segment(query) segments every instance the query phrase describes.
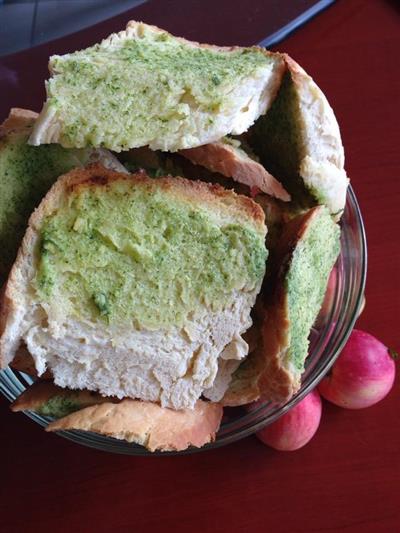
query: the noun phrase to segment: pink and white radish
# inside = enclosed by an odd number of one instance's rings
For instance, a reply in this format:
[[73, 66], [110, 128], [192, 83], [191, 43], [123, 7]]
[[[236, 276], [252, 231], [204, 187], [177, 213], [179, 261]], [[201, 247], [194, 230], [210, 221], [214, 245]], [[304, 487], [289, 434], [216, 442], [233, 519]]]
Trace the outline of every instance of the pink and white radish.
[[331, 371], [321, 382], [318, 388], [321, 395], [326, 399], [339, 406], [352, 409], [364, 408], [375, 404], [385, 397], [392, 388], [395, 376], [395, 363], [387, 347], [371, 335], [359, 330], [353, 330], [346, 345], [334, 365]]
[[256, 435], [262, 442], [277, 450], [284, 451], [293, 451], [299, 449], [309, 442], [316, 432], [319, 426], [322, 412], [322, 404], [320, 396], [316, 389], [314, 390], [290, 410], [276, 421], [259, 431]]

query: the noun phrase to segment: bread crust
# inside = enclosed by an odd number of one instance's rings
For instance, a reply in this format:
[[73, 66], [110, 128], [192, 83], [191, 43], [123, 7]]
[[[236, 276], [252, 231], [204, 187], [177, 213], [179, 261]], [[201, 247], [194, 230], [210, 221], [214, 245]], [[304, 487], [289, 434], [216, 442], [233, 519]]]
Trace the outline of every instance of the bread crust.
[[138, 443], [145, 446], [151, 451], [179, 451], [191, 446], [201, 447], [205, 444], [214, 440], [222, 418], [223, 410], [221, 405], [199, 400], [193, 410], [189, 409], [177, 411], [166, 408], [161, 408], [158, 404], [129, 399], [121, 400], [103, 397], [99, 394], [85, 390], [73, 391], [59, 387], [50, 381], [38, 381], [31, 386], [11, 404], [10, 408], [14, 413], [27, 410], [37, 411], [54, 397], [61, 397], [72, 400], [82, 407], [66, 416], [50, 423], [45, 431], [55, 431], [73, 429], [93, 432]]
[[242, 150], [238, 151], [235, 147], [223, 142], [216, 142], [194, 148], [182, 150], [179, 153], [191, 161], [192, 163], [201, 165], [214, 172], [217, 172], [227, 177], [231, 177], [236, 181], [245, 184], [252, 188], [257, 188], [268, 194], [286, 202], [290, 200], [290, 196], [280, 183], [260, 164], [246, 155]]
[[43, 381], [41, 380], [36, 382], [27, 389], [10, 405], [10, 409], [15, 412], [27, 410], [37, 411], [53, 397], [73, 398], [74, 402], [84, 408], [88, 406], [95, 405], [106, 402], [112, 402], [113, 399], [104, 397], [97, 393], [85, 390], [71, 390], [59, 387], [51, 381]]
[[157, 451], [181, 451], [186, 449], [190, 446], [201, 447], [214, 440], [222, 419], [223, 409], [220, 404], [198, 400], [193, 410], [189, 409], [178, 411], [161, 407], [154, 403], [129, 399], [125, 399], [118, 403], [105, 403], [86, 408], [50, 423], [45, 430], [50, 432], [64, 430], [79, 430], [88, 431], [140, 444], [152, 452]]
[[233, 191], [222, 187], [218, 184], [212, 184], [201, 181], [195, 181], [180, 177], [165, 176], [154, 179], [148, 177], [145, 171], [139, 171], [133, 174], [123, 174], [109, 170], [98, 164], [92, 164], [83, 169], [77, 169], [62, 177], [62, 185], [66, 193], [71, 192], [75, 189], [80, 189], [92, 186], [106, 186], [110, 183], [117, 180], [134, 181], [135, 185], [140, 185], [150, 189], [159, 189], [173, 192], [176, 197], [191, 203], [211, 204], [217, 202], [227, 209], [232, 210], [251, 220], [262, 229], [266, 217], [261, 207], [249, 197], [237, 194]]
[[10, 406], [11, 411], [18, 412], [26, 410], [30, 410], [34, 411], [43, 405], [52, 397], [64, 390], [50, 381], [38, 381], [25, 390]]
[[18, 108], [11, 108], [9, 115], [3, 122], [0, 126], [0, 139], [2, 135], [3, 135], [15, 130], [25, 130], [25, 128], [33, 126], [34, 123], [38, 116], [38, 113], [26, 109]]

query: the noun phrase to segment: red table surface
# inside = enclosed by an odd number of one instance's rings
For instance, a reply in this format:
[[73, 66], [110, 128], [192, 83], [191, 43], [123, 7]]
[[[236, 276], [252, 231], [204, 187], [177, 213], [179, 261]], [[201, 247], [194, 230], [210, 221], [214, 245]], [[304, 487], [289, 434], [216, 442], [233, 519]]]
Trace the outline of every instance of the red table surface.
[[[289, 453], [275, 452], [252, 436], [227, 447], [194, 455], [140, 458], [114, 455], [81, 447], [44, 431], [25, 416], [11, 414], [4, 398], [0, 402], [2, 464], [1, 469], [0, 532], [48, 531], [52, 532], [167, 531], [238, 532], [316, 532], [321, 531], [400, 532], [400, 396], [400, 382], [397, 378], [394, 388], [386, 399], [376, 406], [360, 411], [342, 410], [324, 402], [322, 421], [317, 435], [304, 449]], [[336, 113], [342, 132], [347, 158], [347, 170], [360, 203], [366, 226], [369, 249], [369, 265], [366, 294], [367, 306], [356, 326], [378, 336], [389, 345], [399, 347], [400, 287], [399, 265], [400, 197], [399, 63], [400, 23], [394, 2], [343, 0], [338, 2], [279, 45], [279, 49], [289, 53], [310, 73], [325, 92]], [[162, 25], [160, 14], [155, 22]]]

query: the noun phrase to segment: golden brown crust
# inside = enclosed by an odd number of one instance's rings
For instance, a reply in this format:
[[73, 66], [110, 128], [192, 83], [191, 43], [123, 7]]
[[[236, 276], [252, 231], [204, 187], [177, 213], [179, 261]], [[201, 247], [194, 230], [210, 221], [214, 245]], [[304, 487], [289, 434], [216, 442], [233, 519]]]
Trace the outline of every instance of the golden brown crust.
[[214, 403], [198, 400], [193, 410], [189, 409], [177, 411], [161, 407], [154, 403], [128, 399], [124, 399], [119, 404], [106, 403], [85, 408], [49, 424], [45, 431], [74, 430], [89, 431], [143, 445], [151, 451], [180, 451], [186, 449], [190, 446], [200, 447], [214, 440], [222, 418], [223, 410], [221, 405]]
[[299, 377], [288, 370], [284, 364], [286, 353], [290, 345], [289, 331], [290, 325], [288, 317], [288, 309], [287, 294], [282, 285], [276, 290], [274, 301], [266, 308], [264, 321], [262, 327], [262, 337], [261, 352], [260, 356], [264, 358], [264, 367], [258, 379], [258, 383], [259, 397], [271, 401], [282, 402], [290, 398], [297, 389], [299, 384]]
[[32, 111], [20, 108], [11, 108], [9, 115], [0, 126], [0, 137], [11, 131], [22, 130], [33, 125], [38, 116], [38, 114]]
[[194, 148], [182, 150], [179, 153], [190, 160], [192, 163], [204, 166], [210, 170], [231, 178], [250, 187], [255, 187], [266, 193], [284, 201], [290, 201], [290, 196], [280, 183], [259, 163], [253, 160], [244, 153], [236, 149], [235, 147], [223, 142], [216, 142]]
[[298, 84], [303, 76], [308, 76], [304, 69], [293, 59], [287, 54], [283, 52], [282, 57], [286, 65], [286, 67], [290, 72], [296, 84]]
[[18, 412], [26, 410], [30, 410], [34, 411], [46, 403], [49, 399], [57, 394], [58, 390], [63, 390], [50, 381], [41, 381], [33, 384], [20, 395], [10, 406], [11, 411]]
[[260, 344], [246, 359], [241, 365], [239, 369], [234, 376], [221, 402], [224, 407], [234, 407], [248, 404], [259, 399], [260, 393], [258, 381], [264, 367], [264, 359], [261, 352], [260, 355]]
[[52, 381], [38, 381], [32, 385], [27, 389], [10, 405], [10, 409], [14, 412], [17, 412], [26, 410], [30, 410], [34, 411], [43, 405], [51, 398], [62, 393], [63, 389], [57, 386]]
[[52, 398], [56, 397], [69, 398], [82, 408], [106, 402], [112, 402], [114, 399], [104, 397], [97, 393], [85, 390], [73, 390], [62, 388], [56, 385], [51, 381], [43, 381], [41, 380], [36, 382], [27, 389], [10, 405], [10, 409], [14, 412], [29, 410], [35, 411], [39, 409]]
[[187, 201], [200, 204], [221, 202], [221, 206], [239, 212], [244, 216], [253, 220], [257, 226], [263, 227], [265, 217], [262, 208], [248, 196], [240, 195], [217, 184], [212, 184], [201, 181], [194, 181], [184, 178], [167, 176], [154, 179], [148, 177], [145, 171], [139, 171], [133, 174], [123, 174], [109, 170], [98, 164], [92, 164], [83, 169], [75, 169], [61, 178], [58, 183], [63, 186], [66, 192], [92, 186], [102, 186], [106, 187], [111, 183], [118, 180], [131, 181], [137, 185], [145, 186], [150, 190], [160, 189], [173, 192], [175, 196]]

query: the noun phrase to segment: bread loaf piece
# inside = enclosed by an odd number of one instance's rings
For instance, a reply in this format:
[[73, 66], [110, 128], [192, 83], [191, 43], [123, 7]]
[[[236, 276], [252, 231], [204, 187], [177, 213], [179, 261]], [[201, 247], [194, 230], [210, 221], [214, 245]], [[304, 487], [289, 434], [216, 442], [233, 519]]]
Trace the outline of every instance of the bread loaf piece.
[[308, 351], [310, 330], [322, 305], [330, 273], [340, 251], [340, 229], [332, 220], [326, 207], [318, 206], [289, 222], [281, 236], [279, 247], [275, 258], [277, 270], [270, 281], [271, 293], [258, 311], [260, 336], [260, 341], [256, 349], [237, 370], [222, 401], [223, 405], [230, 406], [242, 405], [261, 398], [269, 401], [284, 402], [299, 390], [305, 361]]
[[278, 94], [273, 104], [267, 113], [259, 119], [249, 132], [249, 142], [263, 165], [280, 181], [300, 207], [305, 208], [315, 205], [326, 205], [333, 216], [339, 220], [345, 206], [347, 186], [349, 181], [344, 168], [344, 152], [339, 129], [334, 113], [325, 96], [310, 76], [293, 60], [288, 55], [283, 55], [286, 67], [286, 71]]
[[168, 408], [162, 408], [157, 404], [129, 399], [125, 399], [118, 403], [105, 403], [80, 410], [47, 425], [46, 431], [75, 430], [88, 431], [139, 444], [145, 447], [150, 451], [181, 451], [186, 449], [190, 446], [201, 447], [214, 440], [222, 418], [223, 410], [221, 405], [199, 400], [195, 403], [194, 408], [176, 411]]
[[152, 451], [181, 451], [191, 446], [200, 447], [214, 440], [220, 425], [223, 412], [222, 405], [198, 400], [193, 409], [174, 411], [149, 402], [136, 401], [127, 399], [120, 401], [114, 398], [106, 398], [96, 393], [85, 390], [77, 391], [61, 388], [48, 381], [40, 382], [35, 383], [11, 404], [11, 411], [18, 412], [28, 410], [57, 419], [48, 425], [46, 431], [57, 431], [70, 429], [88, 431], [140, 444]]
[[200, 44], [175, 37], [161, 29], [131, 20], [124, 30], [87, 49], [62, 56], [51, 56], [49, 66], [51, 76], [46, 85], [47, 99], [30, 139], [33, 145], [56, 142], [66, 147], [102, 146], [118, 152], [142, 146], [168, 151], [194, 147], [218, 140], [230, 133], [239, 134], [247, 130], [261, 114], [265, 113], [276, 94], [283, 74], [284, 64], [281, 57], [259, 48], [220, 47]]
[[212, 386], [217, 373], [219, 356], [241, 358], [247, 354], [247, 345], [240, 337], [251, 325], [250, 312], [264, 277], [266, 256], [264, 215], [261, 208], [250, 199], [218, 186], [176, 178], [149, 179], [145, 174], [128, 175], [112, 172], [97, 164], [85, 169], [76, 169], [58, 180], [32, 217], [16, 262], [8, 280], [3, 300], [0, 348], [2, 367], [10, 363], [21, 343], [25, 343], [34, 360], [39, 375], [49, 368], [56, 384], [63, 387], [94, 390], [106, 396], [129, 397], [158, 402], [163, 406], [179, 409], [193, 406], [204, 390]]

